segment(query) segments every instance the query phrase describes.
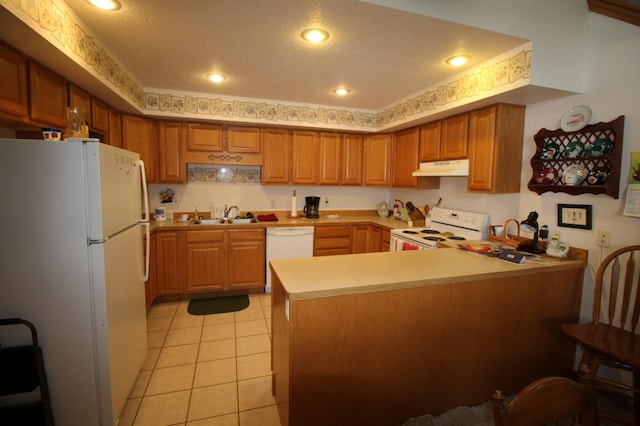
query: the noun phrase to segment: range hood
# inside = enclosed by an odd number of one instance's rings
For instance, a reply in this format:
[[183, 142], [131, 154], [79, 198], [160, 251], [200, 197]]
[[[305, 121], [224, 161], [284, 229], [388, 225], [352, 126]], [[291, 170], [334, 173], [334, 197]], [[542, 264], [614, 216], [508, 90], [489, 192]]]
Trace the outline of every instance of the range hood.
[[462, 159], [460, 160], [454, 160], [420, 163], [420, 168], [412, 173], [412, 176], [468, 176], [469, 172], [469, 159]]

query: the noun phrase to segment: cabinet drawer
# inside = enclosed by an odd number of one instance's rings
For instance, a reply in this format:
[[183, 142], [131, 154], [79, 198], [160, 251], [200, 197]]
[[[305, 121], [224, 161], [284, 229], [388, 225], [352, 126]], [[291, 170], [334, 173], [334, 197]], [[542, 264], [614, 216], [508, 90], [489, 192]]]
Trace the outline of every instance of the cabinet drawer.
[[349, 238], [351, 234], [351, 230], [349, 226], [326, 226], [324, 227], [320, 226], [315, 228], [315, 239], [323, 238], [344, 237]]
[[186, 232], [186, 241], [189, 243], [197, 242], [220, 241], [224, 241], [224, 230], [197, 230], [195, 231], [190, 231]]
[[249, 240], [253, 241], [258, 240], [262, 240], [265, 235], [265, 231], [262, 227], [262, 229], [252, 229], [248, 230], [244, 229], [234, 229], [228, 230], [228, 235], [229, 241], [238, 241]]

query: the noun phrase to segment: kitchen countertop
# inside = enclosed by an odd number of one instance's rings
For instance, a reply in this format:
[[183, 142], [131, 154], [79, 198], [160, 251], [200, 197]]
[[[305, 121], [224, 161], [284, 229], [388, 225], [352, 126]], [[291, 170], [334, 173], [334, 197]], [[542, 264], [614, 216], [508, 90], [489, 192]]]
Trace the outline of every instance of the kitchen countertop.
[[514, 277], [540, 271], [549, 272], [557, 270], [584, 268], [586, 264], [582, 259], [562, 259], [540, 256], [538, 262], [528, 261], [524, 264], [517, 264], [455, 248], [443, 248], [431, 250], [354, 254], [346, 256], [329, 256], [308, 258], [272, 260], [271, 267], [282, 283], [291, 300], [299, 300], [394, 290], [398, 289], [476, 281], [483, 279]]
[[356, 214], [342, 213], [338, 213], [338, 218], [332, 219], [328, 218], [326, 214], [321, 214], [320, 218], [316, 219], [308, 219], [304, 217], [296, 218], [289, 218], [285, 215], [281, 216], [277, 213], [278, 221], [267, 221], [248, 224], [235, 225], [231, 224], [193, 225], [189, 222], [184, 222], [176, 220], [156, 221], [151, 219], [151, 230], [177, 230], [187, 228], [191, 230], [203, 229], [230, 228], [254, 228], [303, 226], [369, 224], [381, 226], [389, 229], [400, 228], [409, 228], [408, 223], [391, 217], [382, 218], [373, 211], [369, 214], [361, 212]]

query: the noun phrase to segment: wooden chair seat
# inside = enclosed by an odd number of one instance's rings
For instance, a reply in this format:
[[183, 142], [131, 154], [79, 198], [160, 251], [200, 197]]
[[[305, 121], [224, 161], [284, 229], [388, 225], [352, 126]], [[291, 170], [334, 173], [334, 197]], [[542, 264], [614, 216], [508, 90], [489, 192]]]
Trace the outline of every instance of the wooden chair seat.
[[592, 351], [597, 352], [599, 357], [608, 358], [612, 362], [616, 361], [623, 364], [640, 368], [640, 336], [629, 331], [625, 330], [605, 324], [589, 324], [564, 324], [560, 327], [564, 333], [576, 340], [582, 345]]

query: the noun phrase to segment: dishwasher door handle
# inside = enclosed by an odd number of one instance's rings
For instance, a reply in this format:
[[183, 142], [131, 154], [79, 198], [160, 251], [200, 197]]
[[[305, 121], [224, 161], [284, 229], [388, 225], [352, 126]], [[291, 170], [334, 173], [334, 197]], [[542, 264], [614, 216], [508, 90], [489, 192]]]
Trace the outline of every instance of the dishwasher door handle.
[[267, 235], [280, 236], [295, 236], [313, 234], [314, 232], [314, 227], [309, 226], [307, 227], [302, 227], [280, 228], [267, 228]]

